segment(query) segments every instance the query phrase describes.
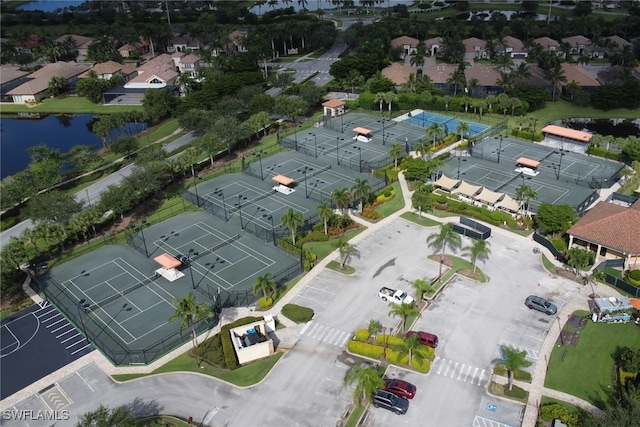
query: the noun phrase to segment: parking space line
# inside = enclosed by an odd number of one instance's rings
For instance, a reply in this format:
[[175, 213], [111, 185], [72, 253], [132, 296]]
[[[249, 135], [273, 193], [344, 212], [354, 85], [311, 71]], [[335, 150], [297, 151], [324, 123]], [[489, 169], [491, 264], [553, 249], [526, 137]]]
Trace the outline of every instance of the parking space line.
[[87, 348], [91, 346], [91, 344], [88, 344], [79, 349], [74, 351], [71, 353], [72, 355], [82, 351]]
[[459, 362], [455, 362], [455, 364], [451, 374], [451, 377], [449, 378], [453, 378], [455, 374], [455, 372], [459, 364]]
[[60, 342], [63, 344], [79, 336], [80, 336], [80, 332], [79, 334], [76, 330], [76, 334], [75, 334], [72, 336]]
[[61, 322], [63, 322], [67, 319], [64, 318], [61, 318], [61, 319], [51, 324], [46, 326], [48, 328], [50, 328], [55, 325]]
[[466, 365], [464, 364], [462, 364], [461, 368], [458, 375], [457, 380], [460, 380], [463, 373], [464, 369]]
[[336, 293], [334, 292], [328, 291], [324, 289], [319, 288], [308, 285], [307, 284], [306, 288], [311, 289], [317, 290], [318, 291], [327, 293], [331, 295], [336, 295]]
[[477, 385], [480, 386], [485, 374], [485, 370], [483, 369], [481, 372], [480, 376], [479, 376]]
[[95, 391], [91, 386], [84, 378], [78, 371], [75, 371], [76, 374], [85, 384], [92, 392], [96, 392]]
[[305, 331], [312, 325], [314, 321], [312, 320], [308, 322], [303, 327], [300, 332], [301, 335], [304, 335]]

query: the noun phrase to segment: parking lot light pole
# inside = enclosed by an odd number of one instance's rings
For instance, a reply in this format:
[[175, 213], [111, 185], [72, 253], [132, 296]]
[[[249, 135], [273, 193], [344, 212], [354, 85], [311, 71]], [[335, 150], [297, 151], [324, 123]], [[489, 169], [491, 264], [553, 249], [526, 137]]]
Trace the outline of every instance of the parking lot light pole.
[[148, 248], [147, 250], [146, 240], [144, 235], [143, 228], [149, 226], [149, 225], [146, 220], [144, 220], [139, 224], [141, 225], [130, 224], [129, 227], [131, 229], [135, 232], [134, 233], [139, 231], [142, 239], [146, 257], [148, 258], [149, 257]]
[[383, 326], [382, 328], [383, 334], [383, 361], [386, 361], [386, 346], [387, 342], [386, 335], [386, 327]]

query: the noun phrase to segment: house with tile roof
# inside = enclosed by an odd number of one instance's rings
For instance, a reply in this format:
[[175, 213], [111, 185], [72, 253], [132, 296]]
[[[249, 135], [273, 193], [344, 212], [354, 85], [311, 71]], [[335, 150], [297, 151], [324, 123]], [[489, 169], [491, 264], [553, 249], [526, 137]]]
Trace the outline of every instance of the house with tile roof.
[[478, 81], [478, 85], [474, 90], [473, 96], [479, 96], [494, 95], [504, 92], [503, 88], [496, 83], [501, 76], [499, 70], [493, 67], [477, 63], [473, 63], [472, 65], [464, 70], [465, 77], [468, 85], [472, 79], [476, 79]]
[[584, 36], [580, 35], [574, 35], [576, 36], [567, 37], [562, 39], [562, 42], [570, 46], [570, 50], [568, 53], [572, 55], [580, 55], [587, 54], [591, 47], [592, 43], [590, 39]]
[[560, 44], [555, 40], [545, 36], [543, 37], [537, 38], [533, 40], [533, 43], [540, 45], [545, 52], [551, 52], [556, 53], [559, 57], [564, 55], [560, 48]]
[[180, 56], [175, 58], [167, 54], [162, 54], [141, 65], [137, 70], [138, 74], [125, 84], [125, 88], [138, 89], [158, 89], [174, 85], [179, 75], [177, 69]]
[[410, 56], [417, 51], [417, 47], [419, 43], [419, 40], [408, 36], [402, 36], [391, 40], [390, 43], [391, 48], [401, 49], [401, 59], [404, 59], [408, 56]]
[[141, 38], [138, 42], [123, 45], [117, 49], [120, 55], [124, 58], [128, 58], [136, 55], [141, 56], [150, 52], [152, 48], [149, 42]]
[[74, 43], [78, 53], [77, 62], [81, 62], [86, 61], [89, 47], [95, 40], [91, 37], [73, 34], [66, 34], [54, 40], [59, 43], [64, 43], [70, 38]]
[[245, 39], [249, 32], [245, 29], [238, 29], [229, 34], [228, 37], [229, 43], [227, 44], [226, 51], [230, 53], [237, 52], [248, 52], [244, 44]]
[[200, 50], [200, 44], [198, 40], [192, 37], [188, 34], [181, 34], [174, 37], [168, 42], [166, 51], [169, 53], [179, 52], [196, 51]]
[[496, 41], [495, 45], [495, 49], [496, 53], [500, 55], [505, 54], [510, 55], [514, 59], [525, 59], [528, 55], [528, 51], [524, 47], [524, 43], [520, 39], [510, 36], [506, 36], [500, 41]]
[[583, 68], [569, 63], [564, 62], [560, 64], [566, 78], [566, 82], [561, 82], [559, 83], [562, 89], [563, 94], [566, 95], [566, 87], [573, 82], [577, 83], [584, 91], [592, 91], [601, 85], [599, 81]]
[[105, 62], [96, 64], [80, 76], [82, 78], [88, 78], [90, 70], [95, 74], [97, 78], [107, 80], [114, 76], [118, 76], [123, 78], [126, 83], [128, 81], [138, 73], [134, 64], [123, 64], [113, 61], [107, 61]]
[[389, 66], [384, 68], [381, 72], [382, 76], [387, 78], [391, 80], [397, 87], [401, 86], [407, 82], [411, 74], [417, 75], [417, 67], [405, 65], [401, 63], [394, 62]]
[[475, 37], [472, 37], [461, 40], [465, 48], [464, 60], [469, 61], [476, 59], [489, 59], [489, 53], [486, 47], [486, 41]]
[[567, 231], [569, 238], [569, 248], [576, 246], [594, 251], [596, 255], [596, 263], [604, 259], [624, 259], [627, 266], [632, 262], [636, 264], [640, 256], [640, 199], [628, 207], [605, 202], [600, 202], [586, 213], [580, 220]]
[[448, 92], [448, 88], [447, 81], [451, 76], [453, 72], [457, 69], [457, 65], [441, 63], [439, 64], [427, 66], [423, 68], [423, 75], [428, 76], [431, 80], [434, 86], [434, 88]]
[[424, 43], [427, 51], [430, 52], [431, 56], [435, 57], [438, 53], [442, 44], [442, 38], [440, 37], [434, 37], [436, 38], [432, 38], [424, 40]]
[[337, 99], [330, 99], [322, 104], [324, 111], [324, 116], [335, 117], [345, 114], [345, 102], [341, 100]]
[[9, 91], [7, 93], [11, 98], [14, 103], [20, 104], [35, 103], [50, 95], [49, 83], [53, 77], [63, 77], [68, 85], [76, 82], [81, 74], [88, 70], [87, 65], [70, 62], [59, 61], [59, 62], [48, 64], [36, 71], [26, 76], [26, 81], [20, 85]]

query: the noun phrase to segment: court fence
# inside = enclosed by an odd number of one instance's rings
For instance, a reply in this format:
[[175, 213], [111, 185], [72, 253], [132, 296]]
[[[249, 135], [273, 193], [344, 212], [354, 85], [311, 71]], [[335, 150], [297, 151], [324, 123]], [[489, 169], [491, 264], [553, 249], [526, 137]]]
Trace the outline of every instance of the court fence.
[[[116, 338], [99, 318], [92, 312], [91, 307], [86, 305], [68, 292], [65, 287], [52, 278], [48, 272], [43, 275], [30, 274], [32, 286], [50, 303], [56, 307], [71, 322], [80, 330], [90, 343], [99, 350], [116, 366], [139, 365], [146, 365], [151, 363], [188, 341], [188, 336], [181, 334], [177, 331], [143, 348], [133, 349], [126, 347], [120, 339]], [[207, 321], [199, 321], [193, 324], [197, 334], [214, 327], [218, 320], [217, 316]]]
[[605, 282], [631, 295], [636, 298], [640, 297], [640, 288], [629, 283], [619, 278], [604, 271], [605, 268], [618, 268], [622, 267], [624, 270], [625, 263], [624, 259], [607, 260], [599, 264], [596, 268], [598, 270], [603, 270], [605, 277]]
[[461, 216], [460, 219], [460, 225], [453, 223], [452, 225], [454, 230], [458, 233], [464, 236], [468, 236], [474, 239], [485, 240], [489, 238], [491, 234], [491, 228], [488, 227], [467, 217]]
[[567, 264], [567, 258], [557, 249], [555, 247], [552, 242], [547, 239], [538, 233], [537, 229], [533, 234], [533, 240], [547, 248], [552, 254], [555, 258], [557, 260], [563, 264]]

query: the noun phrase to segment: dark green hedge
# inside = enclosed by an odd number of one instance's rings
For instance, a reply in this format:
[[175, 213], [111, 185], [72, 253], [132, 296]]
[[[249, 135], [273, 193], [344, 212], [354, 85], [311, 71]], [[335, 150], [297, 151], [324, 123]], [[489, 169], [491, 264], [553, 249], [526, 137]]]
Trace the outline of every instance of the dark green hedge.
[[249, 316], [237, 320], [221, 327], [220, 333], [225, 362], [227, 369], [236, 369], [238, 366], [238, 361], [234, 350], [229, 331], [233, 328], [251, 323], [263, 319], [263, 317], [257, 317]]
[[293, 304], [286, 304], [282, 309], [282, 314], [289, 319], [297, 323], [302, 323], [310, 321], [314, 317], [314, 312], [311, 308], [300, 306]]
[[601, 157], [613, 160], [620, 161], [621, 159], [621, 153], [619, 153], [607, 150], [603, 148], [597, 147], [589, 147], [587, 150], [587, 154], [593, 155], [594, 156]]
[[531, 141], [533, 138], [533, 141], [541, 141], [544, 139], [544, 135], [540, 133], [532, 134], [534, 133], [528, 130], [523, 130], [513, 129], [511, 132], [512, 136], [523, 139]]

